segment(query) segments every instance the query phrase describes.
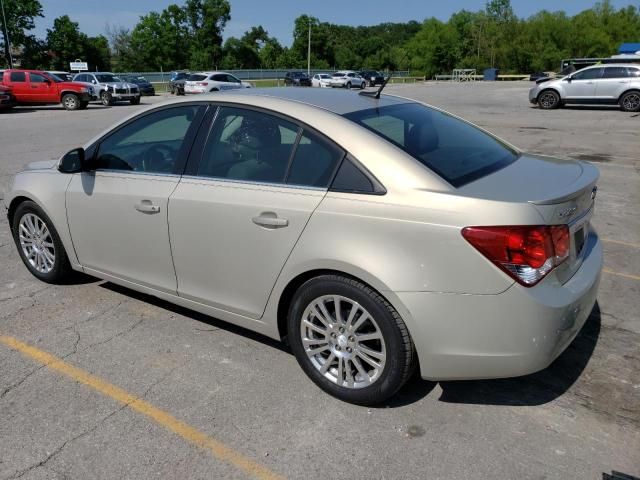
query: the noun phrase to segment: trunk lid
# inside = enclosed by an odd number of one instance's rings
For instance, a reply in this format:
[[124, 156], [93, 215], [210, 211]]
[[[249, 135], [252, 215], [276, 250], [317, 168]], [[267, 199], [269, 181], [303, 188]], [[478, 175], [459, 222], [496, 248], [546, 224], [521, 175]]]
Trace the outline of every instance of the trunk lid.
[[[574, 160], [562, 160], [546, 156], [524, 154], [512, 164], [494, 173], [460, 188], [459, 193], [466, 196], [508, 202], [528, 203], [541, 215], [541, 224], [548, 225], [568, 224], [571, 238], [571, 251], [569, 259], [556, 268], [556, 276], [563, 283], [570, 279], [580, 266], [585, 252], [584, 246], [588, 237], [597, 189], [596, 184], [599, 177], [599, 170], [591, 164]], [[509, 219], [505, 219], [505, 224], [514, 224]]]

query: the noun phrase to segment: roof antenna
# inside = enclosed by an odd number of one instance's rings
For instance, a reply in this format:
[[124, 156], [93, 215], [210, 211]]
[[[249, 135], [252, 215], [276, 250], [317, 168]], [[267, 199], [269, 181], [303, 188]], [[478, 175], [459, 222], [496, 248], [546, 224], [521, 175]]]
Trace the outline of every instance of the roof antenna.
[[[379, 88], [375, 93], [371, 91], [362, 91], [359, 93], [360, 95], [372, 97], [376, 99], [379, 99], [383, 90], [395, 72], [395, 69], [384, 81]], [[408, 57], [409, 52], [407, 51], [402, 59], [398, 63], [398, 65], [404, 61]]]

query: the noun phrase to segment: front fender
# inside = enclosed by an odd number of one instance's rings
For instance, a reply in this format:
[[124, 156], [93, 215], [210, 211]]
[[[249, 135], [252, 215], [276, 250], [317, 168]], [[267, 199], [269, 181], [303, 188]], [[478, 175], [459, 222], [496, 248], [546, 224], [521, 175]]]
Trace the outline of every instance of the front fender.
[[73, 245], [68, 225], [65, 200], [67, 188], [73, 175], [64, 174], [52, 169], [21, 172], [15, 176], [12, 186], [7, 194], [5, 201], [7, 208], [12, 209], [21, 198], [26, 198], [38, 204], [52, 221], [60, 237], [72, 267], [80, 268]]

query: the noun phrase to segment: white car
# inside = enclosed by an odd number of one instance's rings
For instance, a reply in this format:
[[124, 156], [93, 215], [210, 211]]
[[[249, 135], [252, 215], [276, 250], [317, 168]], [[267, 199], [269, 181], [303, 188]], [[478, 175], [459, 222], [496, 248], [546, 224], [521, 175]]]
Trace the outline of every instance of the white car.
[[331, 79], [332, 79], [331, 75], [327, 74], [315, 74], [312, 78], [312, 87], [328, 88], [331, 87]]
[[353, 71], [340, 71], [333, 74], [330, 82], [330, 86], [336, 88], [345, 88], [350, 89], [353, 87], [364, 89], [366, 88], [366, 80], [360, 76], [357, 72]]
[[198, 72], [190, 75], [184, 85], [184, 94], [199, 94], [203, 93], [253, 87], [250, 83], [242, 81], [233, 75], [225, 72]]

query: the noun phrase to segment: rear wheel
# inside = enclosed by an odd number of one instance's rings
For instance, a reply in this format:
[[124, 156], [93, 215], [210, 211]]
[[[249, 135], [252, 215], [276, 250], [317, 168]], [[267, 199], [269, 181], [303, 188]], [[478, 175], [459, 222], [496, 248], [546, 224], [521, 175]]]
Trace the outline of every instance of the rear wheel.
[[623, 111], [632, 112], [636, 112], [640, 111], [640, 92], [636, 91], [631, 91], [633, 92], [628, 92], [623, 95], [620, 99], [620, 106]]
[[541, 109], [554, 109], [560, 107], [560, 97], [556, 91], [550, 90], [543, 90], [538, 97], [538, 104]]
[[338, 275], [325, 275], [309, 280], [299, 288], [294, 297], [288, 315], [288, 334], [291, 347], [299, 363], [307, 375], [321, 388], [332, 395], [345, 401], [365, 405], [380, 403], [394, 394], [405, 383], [412, 373], [415, 362], [415, 350], [406, 326], [394, 308], [376, 291], [356, 280]]
[[366, 87], [366, 83], [364, 82], [363, 81], [360, 88], [363, 89], [367, 88]]
[[44, 211], [35, 203], [31, 201], [25, 201], [17, 207], [12, 219], [12, 232], [16, 246], [25, 265], [34, 276], [47, 283], [62, 283], [71, 276], [72, 270], [65, 249], [53, 224]]
[[139, 95], [138, 97], [137, 97], [130, 99], [130, 104], [132, 105], [136, 105], [140, 104], [141, 98]]
[[76, 110], [80, 109], [81, 105], [80, 100], [77, 95], [68, 93], [63, 95], [61, 102], [63, 106], [66, 110]]

